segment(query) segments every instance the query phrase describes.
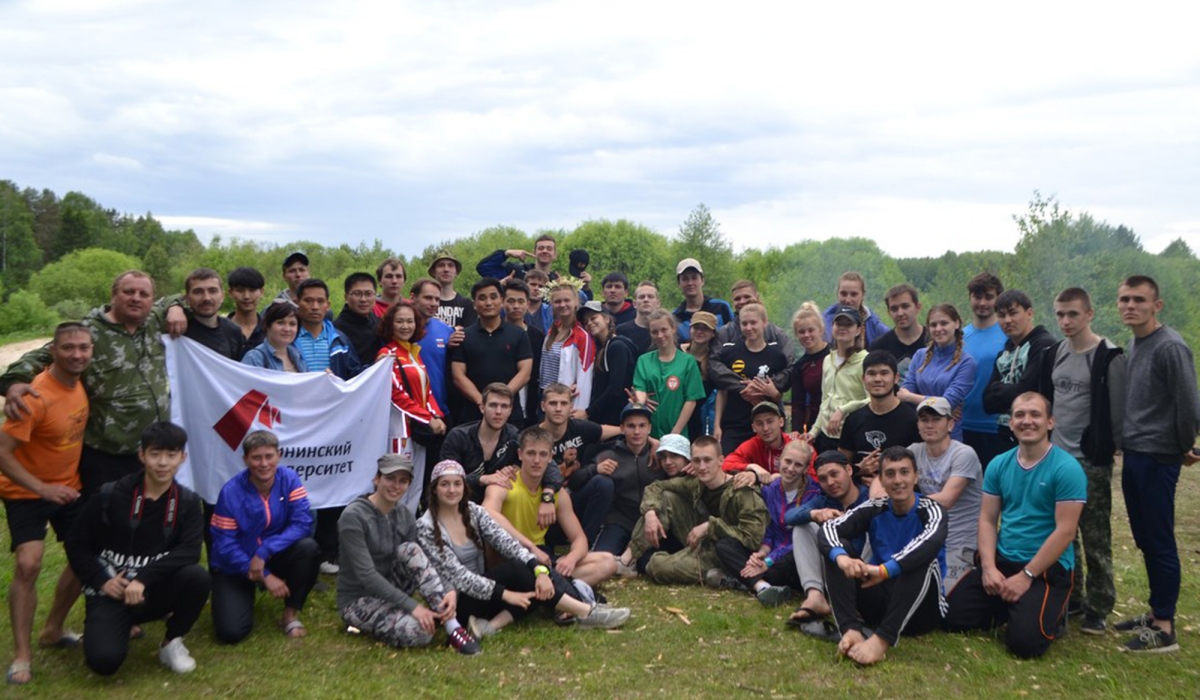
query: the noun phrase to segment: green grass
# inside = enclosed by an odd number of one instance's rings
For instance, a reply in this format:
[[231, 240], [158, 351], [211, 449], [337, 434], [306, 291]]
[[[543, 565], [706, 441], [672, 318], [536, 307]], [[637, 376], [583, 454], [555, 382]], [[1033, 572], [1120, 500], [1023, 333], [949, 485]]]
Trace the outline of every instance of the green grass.
[[[659, 587], [640, 581], [609, 583], [604, 589], [611, 602], [633, 608], [633, 617], [622, 631], [602, 632], [559, 628], [537, 615], [486, 641], [483, 655], [464, 659], [443, 646], [402, 651], [341, 633], [332, 590], [314, 593], [304, 617], [311, 635], [302, 641], [285, 640], [275, 627], [279, 605], [260, 596], [256, 631], [241, 645], [226, 648], [215, 644], [207, 610], [187, 641], [200, 667], [192, 675], [176, 676], [158, 665], [155, 652], [163, 624], [148, 624], [148, 638], [133, 643], [128, 661], [113, 679], [101, 679], [85, 669], [80, 651], [36, 650], [34, 661], [35, 681], [22, 689], [5, 688], [5, 697], [154, 699], [225, 697], [294, 698], [635, 698], [782, 698], [786, 697], [977, 698], [984, 697], [1191, 698], [1200, 696], [1200, 641], [1195, 628], [1200, 615], [1197, 563], [1200, 558], [1200, 514], [1194, 506], [1200, 493], [1200, 471], [1185, 468], [1178, 499], [1178, 526], [1184, 581], [1177, 624], [1182, 651], [1173, 655], [1133, 657], [1116, 652], [1121, 636], [1088, 637], [1071, 621], [1071, 633], [1040, 660], [1020, 661], [1009, 656], [991, 633], [956, 635], [941, 633], [902, 642], [882, 665], [867, 670], [837, 659], [833, 645], [811, 640], [783, 627], [791, 608], [765, 609], [747, 595], [694, 588]], [[1116, 618], [1145, 610], [1146, 581], [1139, 554], [1132, 546], [1121, 499], [1115, 493], [1114, 533], [1118, 602]], [[60, 546], [51, 547], [40, 585], [40, 624], [53, 582], [63, 562]], [[11, 659], [11, 638], [6, 626], [0, 637], [0, 662]], [[82, 602], [71, 612], [71, 627], [82, 630]], [[0, 568], [0, 581], [7, 590], [12, 565]], [[686, 626], [667, 606], [683, 609], [692, 623]]]

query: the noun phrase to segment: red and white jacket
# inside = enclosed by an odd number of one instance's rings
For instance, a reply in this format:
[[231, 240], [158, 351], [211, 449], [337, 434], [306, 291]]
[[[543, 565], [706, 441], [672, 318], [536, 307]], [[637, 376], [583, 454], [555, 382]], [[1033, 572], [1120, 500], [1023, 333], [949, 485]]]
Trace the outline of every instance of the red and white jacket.
[[[590, 403], [592, 387], [592, 380], [596, 350], [594, 340], [582, 327], [579, 323], [575, 323], [562, 348], [559, 360], [558, 382], [570, 387], [574, 386], [576, 393], [573, 402], [573, 409], [586, 410]], [[547, 333], [547, 338], [554, 337], [559, 324], [556, 322]]]
[[431, 390], [428, 373], [420, 357], [420, 348], [415, 344], [391, 341], [382, 348], [377, 357], [390, 356], [394, 358], [392, 368], [392, 405], [404, 416], [403, 425], [399, 426], [402, 434], [392, 437], [409, 437], [409, 421], [413, 420], [426, 425], [435, 417], [442, 418], [444, 414]]

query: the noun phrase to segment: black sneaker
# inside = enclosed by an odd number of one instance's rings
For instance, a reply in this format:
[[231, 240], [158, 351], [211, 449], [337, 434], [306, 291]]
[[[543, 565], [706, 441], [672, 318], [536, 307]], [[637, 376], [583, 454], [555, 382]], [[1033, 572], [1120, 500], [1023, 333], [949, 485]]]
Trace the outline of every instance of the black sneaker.
[[1114, 624], [1113, 629], [1118, 632], [1128, 632], [1150, 627], [1154, 619], [1153, 614], [1148, 612], [1141, 615], [1118, 622]]
[[1095, 635], [1104, 635], [1107, 631], [1107, 626], [1104, 618], [1087, 614], [1080, 625], [1080, 631], [1086, 634]]
[[705, 571], [704, 580], [705, 585], [712, 588], [727, 589], [745, 591], [750, 590], [737, 578], [726, 574], [724, 570], [717, 568], [712, 568]]
[[459, 627], [449, 634], [449, 645], [461, 654], [469, 656], [478, 654], [482, 651], [478, 642], [466, 628]]
[[1139, 630], [1138, 635], [1132, 638], [1119, 648], [1121, 652], [1142, 653], [1170, 653], [1180, 650], [1175, 634], [1156, 627], [1146, 627]]

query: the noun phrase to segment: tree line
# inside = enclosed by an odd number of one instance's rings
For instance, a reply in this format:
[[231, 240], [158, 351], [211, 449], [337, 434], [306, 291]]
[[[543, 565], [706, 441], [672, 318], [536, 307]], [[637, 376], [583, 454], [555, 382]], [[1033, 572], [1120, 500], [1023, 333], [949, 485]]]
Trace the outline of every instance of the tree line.
[[833, 301], [838, 276], [845, 270], [859, 270], [868, 281], [866, 302], [887, 321], [882, 297], [890, 286], [907, 281], [919, 289], [923, 306], [952, 302], [968, 317], [966, 281], [980, 270], [994, 272], [1010, 287], [1025, 290], [1036, 303], [1036, 320], [1055, 333], [1052, 309], [1054, 295], [1068, 286], [1082, 286], [1092, 294], [1096, 311], [1095, 330], [1123, 345], [1130, 337], [1115, 311], [1115, 293], [1120, 280], [1130, 274], [1149, 274], [1158, 280], [1165, 300], [1164, 322], [1176, 328], [1194, 348], [1200, 343], [1200, 299], [1192, 291], [1200, 274], [1200, 260], [1181, 238], [1156, 255], [1145, 250], [1133, 229], [1096, 220], [1085, 212], [1070, 212], [1055, 199], [1035, 191], [1027, 209], [1012, 216], [1020, 239], [1013, 251], [949, 252], [935, 258], [893, 258], [865, 238], [806, 240], [783, 247], [751, 248], [735, 253], [727, 235], [707, 207], [700, 203], [674, 233], [666, 234], [627, 219], [585, 221], [572, 228], [526, 232], [510, 226], [497, 226], [428, 245], [418, 256], [401, 256], [383, 243], [329, 246], [310, 241], [269, 244], [216, 237], [206, 246], [192, 230], [168, 230], [149, 213], [136, 216], [107, 209], [82, 193], [70, 192], [60, 198], [49, 189], [20, 188], [12, 181], [0, 181], [0, 292], [5, 302], [0, 311], [0, 335], [35, 335], [49, 331], [58, 320], [77, 318], [108, 299], [111, 281], [122, 269], [141, 268], [154, 278], [161, 292], [181, 291], [184, 277], [196, 267], [210, 267], [223, 274], [240, 265], [257, 267], [267, 279], [267, 299], [284, 286], [280, 273], [282, 259], [294, 249], [307, 252], [313, 275], [329, 282], [335, 309], [342, 305], [342, 280], [353, 271], [374, 271], [380, 261], [391, 256], [405, 261], [410, 281], [421, 277], [437, 251], [448, 248], [465, 266], [456, 286], [464, 293], [478, 277], [474, 264], [496, 249], [532, 249], [536, 237], [547, 232], [556, 237], [563, 270], [569, 250], [587, 249], [597, 294], [601, 277], [612, 269], [624, 272], [633, 285], [642, 280], [656, 281], [666, 307], [677, 305], [681, 298], [674, 280], [674, 266], [681, 258], [695, 257], [705, 266], [707, 293], [724, 298], [735, 279], [755, 280], [773, 321], [788, 328], [791, 314], [807, 299], [823, 307]]

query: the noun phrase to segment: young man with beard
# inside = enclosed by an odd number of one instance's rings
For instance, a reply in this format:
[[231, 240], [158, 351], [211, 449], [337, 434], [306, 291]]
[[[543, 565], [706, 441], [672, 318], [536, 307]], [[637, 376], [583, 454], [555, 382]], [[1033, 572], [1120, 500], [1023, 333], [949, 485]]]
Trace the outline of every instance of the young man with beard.
[[188, 306], [187, 313], [188, 327], [184, 335], [225, 357], [240, 362], [247, 348], [242, 330], [235, 322], [219, 314], [224, 298], [220, 276], [213, 269], [199, 268], [190, 273], [185, 280], [185, 299]]
[[[947, 608], [941, 586], [946, 525], [945, 512], [937, 502], [916, 492], [917, 472], [914, 456], [906, 448], [895, 446], [883, 451], [879, 477], [887, 496], [868, 501], [822, 527], [821, 550], [826, 556], [826, 580], [835, 619], [841, 635], [837, 651], [864, 666], [882, 662], [888, 649], [898, 644], [900, 635], [918, 636], [936, 629]], [[871, 545], [871, 557], [854, 556], [845, 546], [845, 538], [868, 535]], [[875, 634], [864, 636], [864, 625], [872, 625]]]
[[869, 404], [852, 412], [845, 418], [839, 440], [839, 449], [856, 466], [859, 478], [865, 479], [877, 475], [881, 453], [889, 447], [896, 446], [905, 447], [919, 441], [916, 410], [913, 405], [900, 400], [897, 395], [899, 385], [896, 359], [888, 351], [871, 351], [864, 360], [862, 381], [868, 395]]
[[1009, 421], [1007, 410], [1017, 395], [1039, 389], [1043, 363], [1047, 349], [1055, 345], [1055, 340], [1043, 326], [1034, 324], [1033, 302], [1026, 294], [1018, 290], [1008, 290], [999, 296], [995, 305], [998, 322], [1007, 340], [993, 367], [989, 382], [983, 393], [983, 407], [986, 412], [999, 414], [999, 436], [1011, 445], [1017, 443], [1008, 425]]
[[376, 328], [380, 318], [374, 314], [376, 299], [376, 281], [370, 274], [365, 272], [356, 272], [347, 276], [344, 282], [345, 305], [333, 322], [334, 327], [348, 337], [358, 357], [364, 362], [370, 363], [379, 351], [379, 341], [376, 334]]

